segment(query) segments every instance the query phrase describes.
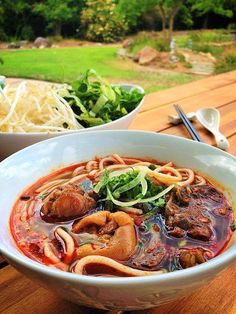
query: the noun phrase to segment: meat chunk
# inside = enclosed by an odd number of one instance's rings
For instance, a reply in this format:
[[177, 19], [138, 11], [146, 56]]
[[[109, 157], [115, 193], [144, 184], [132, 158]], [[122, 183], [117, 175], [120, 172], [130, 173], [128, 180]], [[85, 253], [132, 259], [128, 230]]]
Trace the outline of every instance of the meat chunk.
[[42, 217], [60, 219], [67, 219], [75, 217], [79, 217], [82, 216], [90, 210], [95, 207], [96, 203], [95, 199], [91, 196], [89, 192], [85, 192], [80, 185], [72, 184], [67, 185], [58, 187], [49, 194], [44, 201], [43, 206], [41, 210]]
[[179, 261], [182, 267], [184, 268], [188, 268], [205, 262], [206, 260], [204, 256], [204, 250], [201, 248], [196, 248], [192, 249], [184, 249], [180, 250]]
[[227, 215], [230, 211], [230, 207], [222, 193], [207, 183], [206, 185], [199, 186], [195, 185], [184, 187], [178, 187], [171, 195], [167, 203], [164, 214], [166, 220], [165, 222], [170, 235], [177, 237], [181, 237], [186, 235], [192, 238], [203, 241], [209, 241], [213, 234], [213, 218], [212, 214], [217, 215]]
[[99, 255], [109, 257], [118, 260], [127, 260], [133, 253], [136, 247], [137, 243], [136, 232], [135, 233], [134, 223], [132, 219], [127, 213], [121, 212], [111, 213], [107, 211], [101, 211], [88, 216], [87, 216], [74, 224], [72, 230], [72, 232], [79, 234], [82, 233], [91, 233], [91, 227], [97, 236], [96, 240], [96, 244], [92, 243], [87, 243], [78, 247], [76, 251], [76, 258], [82, 258], [89, 255]]
[[202, 224], [196, 225], [198, 224], [195, 224], [191, 226], [186, 234], [192, 238], [204, 241], [208, 241], [211, 237], [212, 236], [212, 232], [211, 228], [207, 225]]

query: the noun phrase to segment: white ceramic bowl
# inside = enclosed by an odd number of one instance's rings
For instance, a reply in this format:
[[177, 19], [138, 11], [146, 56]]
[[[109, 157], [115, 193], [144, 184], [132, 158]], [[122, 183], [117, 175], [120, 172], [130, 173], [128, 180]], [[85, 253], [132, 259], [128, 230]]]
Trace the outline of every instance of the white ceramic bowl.
[[[70, 130], [63, 132], [53, 132], [47, 133], [47, 132], [17, 133], [12, 133], [0, 132], [0, 161], [17, 151], [37, 142], [51, 138], [72, 133], [78, 133], [90, 131], [108, 130], [117, 129], [127, 129], [133, 120], [143, 104], [144, 98], [140, 102], [135, 109], [126, 115], [118, 119], [108, 123], [101, 125], [93, 127], [75, 130]], [[144, 89], [138, 85], [130, 84], [116, 84], [129, 91], [135, 88], [139, 90], [140, 92], [144, 93]]]
[[9, 217], [14, 201], [21, 191], [40, 177], [47, 174], [58, 165], [64, 166], [81, 161], [86, 161], [97, 155], [107, 155], [115, 152], [121, 155], [140, 157], [149, 157], [163, 161], [173, 161], [178, 165], [192, 168], [200, 171], [210, 176], [222, 184], [226, 189], [231, 202], [235, 205], [236, 197], [236, 159], [230, 155], [208, 145], [181, 138], [149, 132], [127, 131], [119, 130], [81, 133], [58, 137], [33, 145], [9, 157], [0, 164], [0, 189], [1, 193], [0, 202], [1, 215], [0, 224], [0, 250], [14, 267], [40, 283], [45, 287], [56, 292], [64, 298], [86, 306], [107, 309], [123, 309], [132, 310], [153, 307], [190, 293], [195, 289], [210, 281], [214, 277], [236, 259], [236, 247], [235, 238], [231, 241], [230, 245], [222, 254], [203, 264], [187, 269], [159, 275], [131, 278], [107, 278], [77, 275], [50, 268], [33, 261], [21, 254], [16, 247], [9, 230]]

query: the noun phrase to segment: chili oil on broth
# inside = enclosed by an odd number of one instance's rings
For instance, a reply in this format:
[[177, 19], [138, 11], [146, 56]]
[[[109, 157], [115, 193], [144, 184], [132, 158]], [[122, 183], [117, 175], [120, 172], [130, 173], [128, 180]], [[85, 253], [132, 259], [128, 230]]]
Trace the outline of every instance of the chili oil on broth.
[[[69, 181], [84, 183], [87, 179], [94, 184], [100, 181], [96, 175], [99, 171], [104, 174], [104, 169], [110, 166], [114, 166], [112, 171], [124, 169], [125, 165], [133, 165], [138, 163], [164, 165], [158, 161], [136, 158], [122, 158], [116, 155], [105, 158], [96, 157], [94, 161], [80, 163], [60, 169], [39, 180], [23, 192], [15, 204], [10, 219], [10, 228], [15, 241], [20, 251], [30, 258], [40, 263], [58, 268], [65, 271], [72, 271], [73, 267], [77, 260], [75, 252], [78, 248], [87, 244], [86, 239], [78, 244], [78, 235], [71, 232], [75, 224], [84, 218], [100, 211], [106, 211], [105, 206], [97, 202], [95, 206], [79, 217], [63, 217], [59, 219], [52, 216], [45, 219], [41, 212], [45, 199], [59, 186], [65, 186]], [[172, 234], [173, 229], [179, 229], [178, 225], [170, 228], [167, 224], [169, 217], [163, 213], [164, 208], [152, 208], [153, 216], [148, 211], [142, 214], [128, 213], [133, 220], [137, 243], [131, 255], [125, 260], [115, 260], [125, 267], [127, 272], [123, 272], [123, 276], [129, 276], [128, 268], [143, 271], [143, 275], [161, 270], [172, 271], [196, 265], [212, 258], [224, 250], [232, 235], [231, 225], [233, 221], [233, 213], [228, 207], [225, 215], [220, 215], [216, 212], [207, 212], [207, 218], [212, 221], [211, 227], [213, 231], [209, 241], [202, 241], [202, 239], [194, 238], [188, 235], [183, 220], [182, 233], [177, 236]], [[54, 233], [59, 226], [72, 237], [74, 252], [68, 257], [67, 242]], [[89, 263], [84, 269], [84, 274], [111, 276], [115, 275], [122, 276], [122, 270], [114, 268], [110, 273], [97, 273]], [[97, 264], [96, 269], [109, 269], [109, 265], [101, 265]], [[173, 190], [164, 196], [167, 203]], [[87, 176], [83, 176], [82, 167], [87, 168]], [[212, 186], [208, 177], [205, 185]], [[223, 203], [228, 204], [224, 196], [220, 194], [224, 199]], [[90, 273], [86, 273], [86, 269], [90, 269]], [[178, 201], [175, 202], [174, 206], [178, 206]], [[109, 257], [105, 262], [109, 264]], [[175, 168], [171, 162], [171, 167]], [[55, 185], [50, 185], [53, 181]], [[136, 208], [139, 209], [139, 203]]]

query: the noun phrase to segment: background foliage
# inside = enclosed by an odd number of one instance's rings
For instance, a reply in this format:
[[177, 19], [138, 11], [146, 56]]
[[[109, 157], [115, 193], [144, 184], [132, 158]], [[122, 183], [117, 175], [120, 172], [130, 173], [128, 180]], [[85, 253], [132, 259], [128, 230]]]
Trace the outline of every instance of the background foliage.
[[13, 0], [0, 0], [0, 41], [13, 40], [31, 40], [38, 36], [62, 35], [64, 37], [72, 37], [87, 38], [90, 40], [110, 42], [117, 40], [125, 34], [133, 33], [142, 30], [164, 30], [164, 34], [167, 39], [170, 38], [173, 28], [178, 29], [224, 28], [231, 24], [231, 28], [235, 29], [236, 11], [236, 0], [124, 0]]
[[113, 42], [118, 40], [124, 35], [127, 30], [127, 25], [123, 14], [119, 14], [116, 10], [116, 3], [112, 0], [87, 0], [86, 4], [82, 12], [81, 17], [81, 25], [84, 30], [84, 34], [85, 38], [92, 41]]

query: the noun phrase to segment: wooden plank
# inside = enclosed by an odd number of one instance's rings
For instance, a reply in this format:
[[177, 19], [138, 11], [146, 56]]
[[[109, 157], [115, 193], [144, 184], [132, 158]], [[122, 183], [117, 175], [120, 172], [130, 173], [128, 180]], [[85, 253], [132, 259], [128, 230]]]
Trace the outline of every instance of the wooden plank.
[[[52, 314], [59, 313], [81, 314], [90, 313], [95, 310], [86, 309], [78, 305], [62, 299], [50, 291], [46, 290], [35, 285], [35, 291], [32, 293], [26, 296], [1, 312], [5, 314], [18, 314], [37, 313], [41, 314], [42, 313]], [[32, 285], [32, 284], [28, 279], [28, 283]]]
[[[186, 113], [189, 112], [195, 111], [200, 108], [207, 107], [212, 107], [219, 108], [223, 106], [236, 100], [236, 92], [235, 94], [236, 87], [236, 83], [234, 84], [219, 88], [219, 89], [203, 93], [199, 95], [194, 96], [185, 100], [178, 102], [182, 107]], [[164, 106], [138, 114], [133, 122], [130, 127], [131, 129], [148, 130], [152, 131], [161, 130], [167, 129], [169, 127], [168, 118], [168, 114], [176, 114], [176, 113], [171, 103], [168, 105]]]
[[[193, 83], [202, 83], [199, 85], [190, 83], [183, 86], [166, 91], [150, 95], [149, 106], [146, 110], [148, 111], [140, 113], [134, 122], [132, 128], [157, 131], [164, 133], [174, 134], [179, 136], [188, 137], [186, 130], [182, 124], [175, 127], [168, 124], [167, 116], [169, 112], [175, 113], [172, 107], [173, 102], [180, 102], [172, 99], [181, 100], [181, 103], [186, 111], [195, 110], [200, 107], [209, 106], [218, 107], [222, 116], [222, 130], [229, 138], [231, 146], [229, 152], [236, 155], [236, 83], [234, 83], [236, 71], [218, 77], [199, 81]], [[51, 292], [45, 290], [19, 273], [10, 266], [7, 266], [0, 270], [0, 312], [8, 314], [43, 313], [51, 314], [58, 313], [84, 313], [88, 314], [97, 313], [106, 313], [103, 311], [85, 309], [79, 306], [63, 300], [55, 295]], [[135, 312], [138, 314], [183, 314], [189, 313], [194, 314], [219, 314], [223, 313], [228, 314], [236, 314], [236, 291], [234, 283], [236, 279], [236, 265], [234, 264], [222, 273], [216, 279], [206, 286], [200, 289], [191, 295], [180, 300], [153, 309]], [[212, 136], [197, 123], [195, 123], [196, 128], [207, 143], [213, 144], [214, 140]], [[156, 94], [160, 94], [159, 108], [152, 109], [152, 105], [157, 105], [156, 100]], [[196, 90], [189, 91], [190, 86], [195, 86]], [[203, 81], [205, 81], [206, 86], [204, 86]]]
[[141, 112], [147, 111], [167, 104], [186, 99], [199, 94], [205, 92], [225, 86], [236, 82], [236, 71], [230, 72], [206, 78], [168, 89], [163, 91], [152, 93], [146, 96], [145, 103], [141, 109]]
[[[230, 145], [229, 153], [235, 156], [236, 156], [236, 134], [233, 134], [232, 136], [228, 138]], [[236, 129], [235, 130], [236, 132]]]
[[[197, 314], [201, 313], [202, 314], [223, 314], [221, 313], [230, 314], [236, 314], [236, 305], [235, 301], [236, 297], [235, 281], [236, 277], [236, 264], [234, 264], [223, 272], [215, 279], [209, 284], [198, 290], [190, 296], [162, 306], [150, 310], [145, 313], [154, 314], [187, 314], [185, 313]], [[144, 314], [144, 311], [140, 311], [136, 314]]]
[[[0, 298], [0, 313], [11, 314], [43, 313], [52, 314], [56, 312], [63, 314], [72, 313], [84, 314], [101, 313], [105, 313], [104, 311], [92, 310], [86, 309], [75, 304], [65, 301], [51, 292], [39, 287], [38, 285], [17, 272], [10, 266], [0, 271], [0, 287], [1, 291]], [[184, 314], [188, 313], [195, 314], [211, 314], [209, 313], [219, 314], [223, 313], [228, 314], [236, 314], [236, 306], [235, 302], [236, 296], [235, 282], [236, 276], [236, 263], [222, 273], [209, 284], [198, 290], [191, 295], [184, 298], [153, 309], [134, 312], [138, 314]], [[227, 297], [224, 295], [227, 290]]]
[[81, 314], [85, 312], [80, 311], [78, 306], [63, 300], [51, 292], [42, 288], [36, 283], [30, 280], [10, 266], [9, 266], [4, 269], [0, 270], [0, 313], [41, 313], [55, 313], [55, 308], [61, 309], [60, 313], [67, 313], [68, 306], [72, 314], [71, 310], [75, 309], [73, 313]]
[[30, 294], [34, 292], [36, 286], [30, 282], [22, 275], [16, 271], [10, 266], [7, 266], [0, 270], [0, 292], [1, 290], [0, 297], [0, 313], [4, 310], [8, 308], [10, 306], [18, 302], [25, 297]]
[[[229, 137], [235, 134], [236, 132], [236, 101], [235, 101], [224, 106], [219, 108], [219, 109], [221, 116], [221, 125], [220, 129], [225, 136]], [[213, 135], [207, 130], [203, 127], [202, 128], [201, 124], [197, 121], [193, 123], [193, 124], [195, 128], [202, 138], [204, 142], [205, 142], [211, 145], [215, 145], [215, 140]], [[167, 129], [166, 129], [160, 132], [162, 133], [169, 134], [182, 137], [191, 138], [188, 132], [184, 126], [185, 125], [181, 124], [177, 126], [171, 126]]]
[[0, 264], [5, 260], [3, 256], [0, 254]]

